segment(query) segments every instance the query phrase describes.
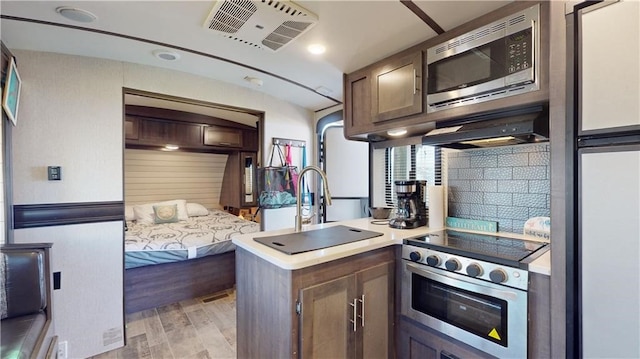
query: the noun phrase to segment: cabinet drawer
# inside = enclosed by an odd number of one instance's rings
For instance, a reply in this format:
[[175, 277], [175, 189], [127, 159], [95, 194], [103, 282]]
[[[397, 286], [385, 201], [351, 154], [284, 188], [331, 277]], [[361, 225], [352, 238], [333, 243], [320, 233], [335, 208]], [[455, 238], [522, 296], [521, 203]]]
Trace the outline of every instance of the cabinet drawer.
[[215, 126], [205, 127], [204, 138], [204, 144], [213, 146], [236, 147], [242, 147], [243, 143], [242, 130], [225, 127]]

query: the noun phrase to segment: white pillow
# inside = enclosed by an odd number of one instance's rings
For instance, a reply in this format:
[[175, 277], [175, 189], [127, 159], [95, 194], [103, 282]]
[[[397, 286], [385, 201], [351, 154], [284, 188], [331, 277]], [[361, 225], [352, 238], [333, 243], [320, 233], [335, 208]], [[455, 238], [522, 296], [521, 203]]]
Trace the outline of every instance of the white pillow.
[[135, 206], [128, 205], [126, 206], [125, 207], [125, 220], [128, 221], [132, 221], [136, 219], [135, 214], [133, 208]]
[[177, 206], [178, 218], [180, 221], [188, 219], [188, 215], [186, 207], [186, 200], [173, 200], [171, 201], [167, 201], [134, 206], [133, 210], [137, 221], [143, 223], [155, 223], [155, 215], [153, 207], [155, 205], [169, 205], [176, 204]]
[[203, 205], [196, 203], [187, 203], [186, 206], [189, 218], [190, 217], [202, 216], [206, 216], [210, 213], [209, 212]]

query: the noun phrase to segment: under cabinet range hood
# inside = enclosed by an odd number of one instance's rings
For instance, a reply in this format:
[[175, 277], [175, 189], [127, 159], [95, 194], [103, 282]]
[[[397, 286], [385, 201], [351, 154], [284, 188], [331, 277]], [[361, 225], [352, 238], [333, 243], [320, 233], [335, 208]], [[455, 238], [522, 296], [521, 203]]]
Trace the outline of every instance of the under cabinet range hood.
[[457, 149], [481, 148], [541, 142], [548, 141], [549, 127], [548, 112], [544, 109], [540, 108], [535, 111], [515, 112], [488, 115], [481, 118], [468, 119], [436, 125], [436, 129], [429, 131], [422, 139], [422, 144]]

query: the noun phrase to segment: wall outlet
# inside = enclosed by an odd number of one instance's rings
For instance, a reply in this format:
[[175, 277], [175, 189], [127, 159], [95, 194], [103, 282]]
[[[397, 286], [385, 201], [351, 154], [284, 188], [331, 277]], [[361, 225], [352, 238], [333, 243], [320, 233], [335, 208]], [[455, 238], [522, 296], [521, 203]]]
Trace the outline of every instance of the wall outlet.
[[58, 349], [57, 358], [60, 359], [67, 359], [68, 351], [68, 343], [67, 341], [63, 341], [58, 343]]

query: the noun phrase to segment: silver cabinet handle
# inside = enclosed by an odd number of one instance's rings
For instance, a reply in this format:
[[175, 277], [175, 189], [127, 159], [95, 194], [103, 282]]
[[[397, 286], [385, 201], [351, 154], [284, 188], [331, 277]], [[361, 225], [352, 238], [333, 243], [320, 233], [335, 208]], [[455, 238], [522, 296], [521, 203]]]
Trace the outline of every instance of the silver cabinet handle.
[[357, 298], [354, 298], [353, 303], [349, 303], [349, 305], [353, 307], [353, 319], [348, 320], [353, 324], [353, 331], [356, 332], [357, 330]]
[[361, 326], [364, 327], [365, 323], [365, 296], [363, 293], [360, 300], [359, 298], [358, 301], [360, 301], [361, 305], [361, 316], [360, 314], [361, 322]]
[[413, 70], [413, 95], [415, 95], [417, 91], [416, 87], [417, 85], [417, 72], [415, 68]]

